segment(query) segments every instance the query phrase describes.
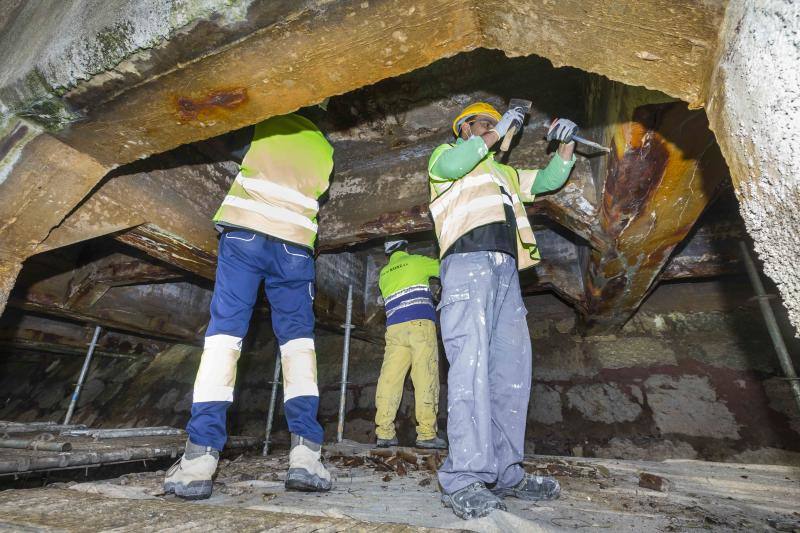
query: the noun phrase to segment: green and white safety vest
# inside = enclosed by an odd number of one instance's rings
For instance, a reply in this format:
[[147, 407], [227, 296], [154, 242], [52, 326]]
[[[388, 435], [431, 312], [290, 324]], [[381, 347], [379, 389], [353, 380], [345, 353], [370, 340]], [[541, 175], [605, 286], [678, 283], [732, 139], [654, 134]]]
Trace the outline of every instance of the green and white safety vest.
[[327, 190], [333, 165], [333, 149], [318, 128], [310, 120], [295, 114], [289, 114], [270, 118], [256, 125], [252, 143], [240, 166], [240, 171], [213, 219], [218, 224], [245, 228], [313, 249], [317, 232], [318, 198]]

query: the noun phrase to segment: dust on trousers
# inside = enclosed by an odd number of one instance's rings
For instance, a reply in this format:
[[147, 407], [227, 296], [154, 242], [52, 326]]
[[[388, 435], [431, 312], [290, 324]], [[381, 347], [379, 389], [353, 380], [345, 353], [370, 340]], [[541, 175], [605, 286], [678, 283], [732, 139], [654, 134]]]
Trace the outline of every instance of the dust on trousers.
[[315, 271], [314, 259], [309, 249], [275, 240], [248, 230], [232, 230], [222, 234], [220, 238], [215, 287], [211, 303], [211, 318], [206, 334], [203, 354], [194, 387], [192, 410], [187, 432], [193, 443], [221, 450], [226, 442], [226, 413], [233, 400], [237, 361], [241, 352], [242, 340], [246, 334], [262, 280], [271, 309], [272, 326], [280, 348], [283, 375], [284, 409], [290, 432], [317, 444], [323, 442], [323, 430], [317, 420], [319, 397], [316, 376], [316, 359], [313, 336], [314, 326], [313, 304]]
[[531, 384], [532, 351], [526, 318], [527, 312], [521, 295], [516, 260], [505, 253], [482, 251], [449, 255], [441, 263], [442, 292], [440, 323], [445, 352], [450, 365], [448, 376], [448, 423], [449, 455], [437, 474], [444, 492], [450, 494], [478, 481], [500, 488], [515, 486], [525, 474], [522, 465], [527, 413]]

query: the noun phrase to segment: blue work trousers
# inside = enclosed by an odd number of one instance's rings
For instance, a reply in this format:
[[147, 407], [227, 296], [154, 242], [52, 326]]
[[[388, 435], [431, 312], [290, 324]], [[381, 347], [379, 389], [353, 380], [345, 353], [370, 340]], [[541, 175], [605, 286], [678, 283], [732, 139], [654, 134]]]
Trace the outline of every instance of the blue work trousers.
[[262, 280], [271, 309], [273, 331], [280, 346], [284, 383], [284, 410], [290, 431], [315, 443], [322, 443], [323, 431], [317, 420], [319, 397], [316, 379], [316, 359], [314, 347], [314, 321], [313, 306], [315, 269], [313, 257], [309, 249], [275, 240], [248, 230], [231, 230], [223, 233], [220, 238], [216, 279], [211, 305], [211, 318], [207, 329], [203, 354], [195, 383], [191, 418], [186, 428], [192, 443], [220, 450], [226, 442], [226, 411], [232, 402], [237, 362]]

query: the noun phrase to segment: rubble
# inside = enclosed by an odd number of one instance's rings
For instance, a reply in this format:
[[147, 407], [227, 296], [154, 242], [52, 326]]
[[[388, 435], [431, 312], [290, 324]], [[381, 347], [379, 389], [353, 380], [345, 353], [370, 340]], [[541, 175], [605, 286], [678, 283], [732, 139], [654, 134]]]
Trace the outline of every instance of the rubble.
[[668, 492], [670, 484], [666, 478], [653, 474], [642, 472], [639, 476], [638, 486], [644, 488], [660, 492]]

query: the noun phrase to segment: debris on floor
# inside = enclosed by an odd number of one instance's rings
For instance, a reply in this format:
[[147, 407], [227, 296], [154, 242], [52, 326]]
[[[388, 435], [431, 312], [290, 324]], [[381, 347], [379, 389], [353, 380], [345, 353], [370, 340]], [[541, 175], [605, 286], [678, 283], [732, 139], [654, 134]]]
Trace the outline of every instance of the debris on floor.
[[[82, 523], [81, 519], [95, 519], [99, 511], [131, 520], [92, 522], [94, 530], [142, 521], [142, 530], [177, 527], [182, 519], [196, 529], [265, 529], [269, 527], [294, 527], [311, 532], [315, 526], [326, 530], [403, 531], [424, 527], [486, 532], [525, 531], [559, 531], [597, 527], [613, 531], [685, 531], [697, 528], [712, 531], [791, 530], [800, 526], [797, 504], [800, 499], [800, 469], [794, 467], [682, 461], [653, 462], [537, 456], [526, 457], [525, 468], [532, 472], [557, 475], [564, 491], [558, 501], [528, 502], [507, 497], [508, 512], [498, 512], [479, 520], [462, 521], [441, 505], [436, 469], [446, 454], [411, 448], [371, 449], [368, 445], [346, 444], [326, 446], [325, 460], [334, 477], [334, 489], [326, 494], [286, 492], [283, 485], [289, 456], [282, 450], [265, 457], [247, 452], [221, 461], [210, 500], [189, 503], [162, 492], [163, 471], [133, 473], [100, 482], [51, 484], [45, 489], [11, 490], [0, 493], [0, 527]], [[660, 478], [670, 486], [667, 492], [640, 487], [641, 479]], [[164, 523], [153, 521], [156, 515], [163, 517]], [[46, 506], [48, 497], [55, 504]]]
[[640, 487], [660, 492], [667, 492], [669, 489], [669, 482], [666, 478], [653, 474], [642, 472], [639, 476], [639, 482], [638, 484]]

